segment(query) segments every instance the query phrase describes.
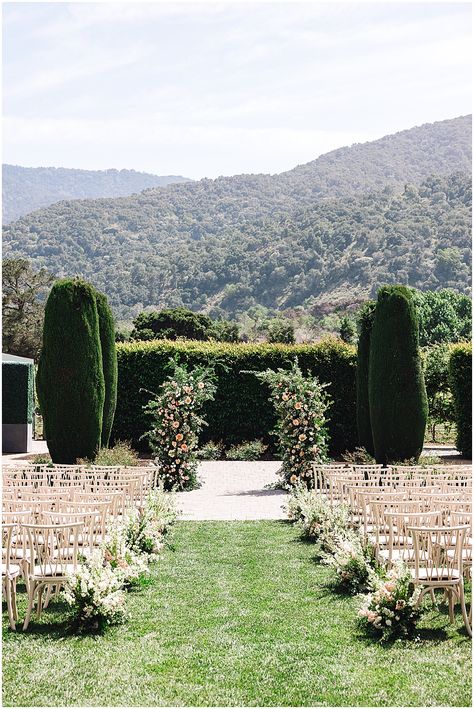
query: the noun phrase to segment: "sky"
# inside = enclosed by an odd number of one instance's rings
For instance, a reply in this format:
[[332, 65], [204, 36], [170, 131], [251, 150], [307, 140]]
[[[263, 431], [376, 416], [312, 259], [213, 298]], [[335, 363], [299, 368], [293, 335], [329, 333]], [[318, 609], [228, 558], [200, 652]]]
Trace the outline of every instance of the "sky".
[[3, 3], [3, 162], [29, 166], [57, 166], [90, 169], [124, 168], [196, 178], [245, 173], [277, 173], [309, 161], [332, 149], [373, 139], [417, 125], [471, 113], [471, 4], [452, 2], [238, 2], [185, 3], [175, 1], [171, 3], [152, 2], [52, 3]]

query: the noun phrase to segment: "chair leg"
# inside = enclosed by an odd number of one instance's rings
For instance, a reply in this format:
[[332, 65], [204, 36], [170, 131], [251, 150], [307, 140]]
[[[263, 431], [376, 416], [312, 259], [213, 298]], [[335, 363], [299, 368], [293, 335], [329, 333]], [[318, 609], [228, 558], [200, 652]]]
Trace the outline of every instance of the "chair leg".
[[16, 625], [13, 613], [12, 603], [11, 584], [11, 580], [7, 577], [5, 585], [5, 591], [7, 607], [8, 614], [10, 627], [12, 630], [16, 630]]
[[17, 579], [15, 577], [12, 581], [12, 606], [13, 614], [15, 621], [18, 621], [17, 597], [16, 590]]
[[[459, 587], [460, 602], [464, 623], [469, 636], [472, 637], [472, 630], [465, 603], [464, 586], [462, 577], [461, 576]], [[471, 609], [472, 611], [472, 604]]]
[[48, 585], [47, 589], [46, 590], [45, 598], [43, 604], [43, 609], [45, 609], [48, 607], [51, 596], [52, 595], [53, 587], [52, 585]]
[[454, 609], [454, 594], [453, 589], [449, 588], [451, 589], [447, 589], [448, 597], [448, 605], [450, 622], [453, 623], [455, 622]]
[[41, 584], [38, 588], [37, 610], [36, 616], [38, 620], [40, 618], [43, 606], [42, 603], [43, 592], [46, 588], [42, 585]]
[[433, 588], [431, 588], [430, 591], [430, 596], [434, 607], [435, 605], [436, 607], [436, 602], [435, 593]]
[[36, 589], [34, 582], [30, 581], [29, 585], [28, 596], [28, 606], [23, 627], [23, 631], [25, 631], [29, 624], [32, 611], [34, 602], [34, 598]]

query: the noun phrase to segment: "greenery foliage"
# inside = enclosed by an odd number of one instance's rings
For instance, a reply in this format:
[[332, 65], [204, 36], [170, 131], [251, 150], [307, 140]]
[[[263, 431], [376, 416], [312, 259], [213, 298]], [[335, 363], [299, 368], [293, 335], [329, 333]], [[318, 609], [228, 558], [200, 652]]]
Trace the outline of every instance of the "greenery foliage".
[[358, 321], [359, 335], [357, 353], [356, 392], [357, 410], [356, 414], [357, 418], [357, 423], [358, 439], [360, 446], [366, 450], [372, 456], [374, 452], [373, 437], [370, 416], [369, 389], [369, 371], [370, 341], [375, 313], [375, 301], [368, 301], [360, 310], [358, 316]]
[[275, 428], [277, 421], [274, 407], [268, 399], [270, 390], [253, 375], [245, 372], [281, 368], [290, 369], [296, 355], [303, 374], [317, 377], [323, 383], [331, 383], [327, 390], [332, 402], [327, 412], [330, 455], [353, 449], [357, 442], [355, 426], [355, 375], [356, 359], [354, 348], [337, 340], [329, 339], [313, 345], [245, 344], [153, 341], [118, 344], [119, 386], [117, 407], [114, 425], [115, 439], [131, 440], [134, 446], [140, 446], [140, 439], [150, 426], [142, 408], [151, 396], [146, 390], [157, 391], [167, 376], [166, 365], [175, 356], [190, 369], [197, 367], [214, 367], [216, 375], [216, 393], [213, 401], [206, 402], [202, 415], [209, 424], [200, 435], [201, 445], [209, 440], [222, 440], [226, 446], [259, 438], [267, 444], [275, 443], [268, 433]]
[[325, 558], [325, 555], [334, 551], [335, 546], [341, 539], [345, 539], [350, 532], [349, 527], [348, 509], [345, 505], [335, 504], [331, 505], [325, 496], [316, 494], [302, 482], [298, 482], [291, 490], [287, 508], [288, 517], [300, 530], [302, 537], [316, 542], [321, 558]]
[[412, 458], [418, 458], [422, 450], [427, 417], [427, 400], [418, 341], [418, 324], [412, 296], [408, 288], [401, 286], [384, 286], [379, 290], [371, 336], [369, 364], [369, 392], [370, 416], [376, 461], [385, 463]]
[[456, 421], [457, 433], [456, 445], [463, 455], [469, 458], [472, 457], [472, 343], [463, 343], [452, 348], [449, 364], [449, 380], [454, 402], [454, 408]]
[[142, 464], [136, 452], [128, 441], [116, 441], [112, 447], [102, 447], [93, 460], [78, 459], [77, 464], [92, 464], [102, 466], [138, 466]]
[[469, 297], [449, 289], [443, 289], [436, 291], [413, 291], [413, 295], [419, 323], [419, 339], [421, 347], [444, 343], [452, 343], [470, 339], [472, 331], [472, 302]]
[[454, 423], [455, 419], [454, 414], [453, 399], [449, 383], [449, 362], [452, 346], [448, 343], [443, 343], [424, 348], [422, 352], [422, 360], [428, 404], [428, 426], [431, 440], [436, 443], [436, 428], [442, 425], [449, 430]]
[[147, 403], [144, 409], [152, 418], [152, 426], [146, 435], [156, 456], [156, 462], [159, 466], [158, 475], [166, 490], [177, 489], [191, 489], [197, 486], [197, 459], [196, 454], [199, 434], [206, 422], [202, 415], [202, 409], [205, 402], [213, 399], [215, 388], [213, 381], [213, 371], [209, 368], [195, 367], [191, 370], [173, 361], [172, 372], [161, 386], [159, 393]]
[[102, 424], [101, 446], [108, 447], [115, 413], [117, 398], [117, 383], [118, 373], [117, 358], [115, 340], [115, 328], [113, 315], [108, 303], [106, 296], [101, 293], [96, 293], [96, 298], [99, 321], [99, 329], [105, 390]]
[[380, 140], [335, 151], [280, 175], [243, 175], [172, 185], [128, 197], [90, 201], [59, 202], [4, 227], [4, 255], [31, 258], [35, 267], [43, 266], [53, 273], [69, 273], [71, 267], [107, 294], [118, 318], [133, 317], [145, 307], [172, 308], [182, 306], [229, 318], [257, 304], [284, 309], [302, 305], [343, 301], [350, 304], [371, 296], [382, 283], [405, 283], [423, 290], [449, 288], [468, 293], [471, 247], [471, 118], [464, 117], [411, 129]]
[[34, 367], [32, 363], [6, 361], [2, 363], [2, 422], [5, 424], [23, 424], [32, 423], [33, 419], [34, 403]]
[[51, 290], [46, 304], [42, 351], [38, 369], [37, 382], [38, 397], [44, 422], [44, 432], [53, 463], [75, 463], [78, 457], [93, 459], [100, 448], [105, 390], [99, 329], [99, 318], [97, 310], [96, 293], [92, 286], [78, 279], [57, 280]]
[[225, 446], [221, 441], [217, 442], [213, 441], [209, 441], [201, 446], [196, 452], [196, 457], [200, 460], [218, 460], [222, 458], [224, 451]]
[[229, 448], [226, 452], [226, 459], [237, 461], [252, 461], [259, 460], [262, 456], [267, 448], [267, 447], [262, 441], [257, 439], [257, 440], [245, 442], [231, 446]]
[[204, 341], [214, 339], [220, 341], [228, 341], [232, 342], [238, 340], [238, 328], [236, 323], [220, 320], [214, 321], [206, 315], [194, 312], [188, 309], [180, 307], [173, 309], [166, 309], [159, 312], [142, 312], [133, 320], [134, 328], [130, 335], [130, 340], [143, 340], [164, 339], [175, 340], [179, 338]]

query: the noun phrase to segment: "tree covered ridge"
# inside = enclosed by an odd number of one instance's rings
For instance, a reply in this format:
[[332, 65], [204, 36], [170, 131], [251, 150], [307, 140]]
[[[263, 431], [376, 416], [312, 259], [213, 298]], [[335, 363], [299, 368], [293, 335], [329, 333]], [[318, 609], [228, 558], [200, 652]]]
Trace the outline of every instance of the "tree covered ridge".
[[182, 176], [160, 176], [133, 170], [89, 170], [49, 167], [34, 168], [2, 164], [2, 206], [4, 223], [8, 223], [37, 209], [46, 207], [58, 201], [63, 200], [124, 196], [139, 192], [147, 188], [187, 181]]
[[[310, 306], [322, 301], [347, 302], [364, 300], [382, 283], [404, 283], [423, 289], [451, 288], [468, 293], [471, 240], [470, 129], [470, 116], [406, 131], [374, 142], [337, 151], [282, 175], [242, 175], [153, 189], [127, 198], [64, 202], [17, 221], [4, 230], [4, 256], [28, 256], [36, 266], [43, 265], [57, 275], [81, 274], [107, 293], [118, 317], [131, 317], [147, 306], [168, 307], [187, 306], [222, 316], [233, 315], [256, 304], [283, 309], [302, 304]], [[423, 175], [424, 169], [458, 167], [448, 175]], [[328, 163], [338, 166], [338, 185], [334, 185], [334, 174], [317, 166]], [[360, 193], [375, 182], [380, 189]], [[344, 184], [345, 196], [336, 197]]]

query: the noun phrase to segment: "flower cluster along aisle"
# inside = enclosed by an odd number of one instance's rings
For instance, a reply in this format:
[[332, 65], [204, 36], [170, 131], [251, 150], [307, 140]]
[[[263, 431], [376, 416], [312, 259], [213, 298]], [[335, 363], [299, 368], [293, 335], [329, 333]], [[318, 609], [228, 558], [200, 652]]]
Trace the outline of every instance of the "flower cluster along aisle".
[[173, 371], [162, 385], [159, 392], [144, 408], [150, 415], [153, 421], [151, 429], [146, 435], [156, 457], [155, 461], [159, 468], [159, 477], [167, 490], [175, 489], [179, 490], [196, 488], [197, 484], [197, 468], [198, 464], [197, 453], [199, 434], [206, 422], [202, 415], [202, 407], [208, 401], [213, 399], [215, 394], [214, 371], [208, 368], [197, 367], [188, 372], [187, 367], [172, 361]]
[[417, 622], [424, 611], [418, 605], [420, 590], [414, 586], [410, 570], [402, 561], [390, 568], [386, 568], [377, 562], [374, 548], [365, 539], [362, 531], [350, 525], [347, 507], [336, 502], [331, 505], [326, 496], [297, 483], [292, 489], [287, 507], [289, 519], [300, 529], [302, 537], [313, 540], [316, 547], [316, 557], [331, 569], [332, 577], [329, 587], [333, 590], [351, 595], [360, 595], [361, 605], [358, 616], [361, 627], [382, 640], [414, 637]]
[[260, 380], [269, 386], [271, 394], [270, 398], [277, 414], [277, 426], [275, 430], [279, 443], [279, 448], [283, 462], [282, 470], [287, 483], [294, 484], [301, 481], [312, 486], [313, 476], [313, 463], [324, 463], [327, 459], [328, 437], [327, 425], [328, 421], [326, 416], [330, 401], [325, 389], [329, 384], [321, 384], [316, 377], [304, 375], [296, 360], [290, 369], [267, 370], [263, 372], [253, 372]]
[[138, 589], [142, 581], [150, 574], [149, 564], [157, 560], [165, 542], [165, 536], [176, 519], [178, 512], [173, 494], [165, 491], [161, 485], [150, 492], [142, 509], [132, 509], [125, 516], [123, 521], [117, 522], [110, 527], [103, 543], [90, 555], [84, 555], [75, 573], [70, 576], [62, 595], [72, 612], [74, 627], [87, 630], [103, 630], [106, 626], [122, 623], [127, 619], [126, 604], [126, 591], [133, 587]]

